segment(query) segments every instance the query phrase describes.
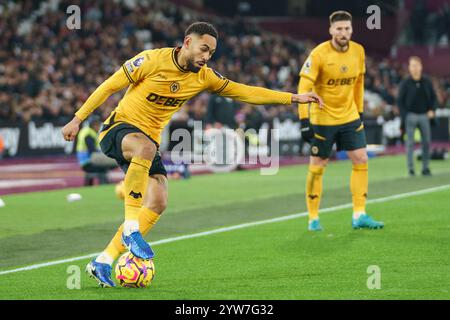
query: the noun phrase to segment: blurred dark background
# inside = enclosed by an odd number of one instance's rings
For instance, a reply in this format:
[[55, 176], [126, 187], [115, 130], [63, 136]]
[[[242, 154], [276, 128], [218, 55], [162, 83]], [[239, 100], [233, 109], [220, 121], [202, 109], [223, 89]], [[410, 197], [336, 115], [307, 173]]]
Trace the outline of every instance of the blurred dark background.
[[[407, 76], [407, 60], [410, 55], [422, 57], [425, 73], [430, 76], [437, 94], [443, 127], [434, 135], [439, 139], [448, 139], [448, 111], [450, 107], [450, 49], [449, 45], [450, 17], [449, 0], [345, 1], [279, 0], [275, 2], [262, 0], [230, 1], [195, 0], [149, 1], [24, 0], [20, 1], [5, 0], [0, 2], [0, 134], [5, 141], [5, 156], [18, 156], [21, 152], [13, 152], [10, 132], [15, 127], [28, 130], [30, 123], [38, 127], [48, 123], [59, 126], [68, 121], [96, 87], [110, 75], [126, 60], [145, 49], [181, 45], [185, 28], [194, 21], [205, 20], [215, 24], [220, 34], [217, 51], [209, 65], [234, 81], [292, 92], [297, 90], [299, 69], [314, 46], [329, 39], [328, 28], [328, 15], [335, 10], [342, 9], [350, 11], [354, 17], [354, 40], [363, 44], [366, 50], [365, 115], [368, 122], [372, 121], [375, 128], [373, 132], [368, 129], [371, 142], [387, 144], [403, 143], [395, 100], [400, 80]], [[169, 128], [190, 127], [193, 120], [202, 120], [205, 127], [259, 128], [265, 124], [271, 127], [297, 121], [297, 106], [269, 106], [251, 107], [204, 93], [189, 102], [174, 118]], [[81, 30], [69, 30], [66, 25], [67, 7], [74, 4], [79, 6], [82, 14]], [[371, 30], [366, 27], [368, 5], [379, 5], [381, 12], [381, 30]], [[104, 120], [114, 108], [123, 94], [118, 93], [109, 98], [95, 113]], [[291, 128], [288, 135], [298, 140], [298, 132]]]

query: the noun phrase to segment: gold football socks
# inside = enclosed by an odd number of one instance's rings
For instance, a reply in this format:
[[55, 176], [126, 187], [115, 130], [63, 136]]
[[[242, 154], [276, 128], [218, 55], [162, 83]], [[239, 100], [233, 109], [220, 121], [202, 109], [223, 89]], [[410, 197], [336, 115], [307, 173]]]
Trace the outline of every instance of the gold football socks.
[[139, 224], [138, 222], [139, 214], [147, 188], [149, 177], [149, 172], [151, 165], [151, 161], [137, 157], [133, 157], [130, 162], [130, 165], [125, 176], [124, 184], [125, 206], [125, 214], [124, 231], [126, 236], [139, 229]]
[[[96, 261], [101, 263], [105, 263], [112, 264], [120, 255], [126, 251], [126, 247], [123, 245], [122, 240], [123, 224], [122, 224], [104, 251], [97, 257]], [[145, 207], [142, 207], [139, 211], [139, 230], [144, 237], [157, 222], [161, 215]]]
[[368, 188], [368, 164], [367, 163], [363, 164], [353, 164], [350, 182], [350, 187], [352, 195], [353, 208], [354, 218], [358, 218], [360, 214], [365, 214], [365, 207], [367, 198]]
[[322, 193], [322, 185], [323, 175], [325, 168], [320, 166], [310, 165], [307, 177], [306, 188], [306, 200], [309, 216], [309, 221], [316, 219], [318, 219], [319, 213], [319, 209], [320, 201]]

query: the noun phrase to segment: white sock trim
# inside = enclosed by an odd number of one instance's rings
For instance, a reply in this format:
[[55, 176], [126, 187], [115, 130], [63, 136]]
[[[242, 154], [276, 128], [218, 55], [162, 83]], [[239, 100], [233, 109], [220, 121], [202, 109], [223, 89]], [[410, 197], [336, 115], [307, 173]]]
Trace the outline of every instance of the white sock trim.
[[353, 212], [353, 217], [354, 219], [358, 219], [361, 215], [365, 215], [367, 213], [363, 212]]
[[126, 236], [130, 235], [132, 232], [139, 231], [139, 224], [138, 220], [125, 220], [124, 225], [123, 231]]
[[111, 265], [114, 261], [114, 259], [105, 251], [103, 251], [95, 260], [96, 262], [101, 263], [105, 263]]

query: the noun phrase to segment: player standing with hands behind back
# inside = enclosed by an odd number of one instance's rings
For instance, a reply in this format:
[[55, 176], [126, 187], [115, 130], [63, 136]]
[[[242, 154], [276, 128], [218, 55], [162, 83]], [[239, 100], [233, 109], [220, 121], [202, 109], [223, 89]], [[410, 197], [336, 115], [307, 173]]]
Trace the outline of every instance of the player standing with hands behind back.
[[299, 105], [299, 114], [301, 122], [302, 139], [311, 143], [311, 154], [306, 186], [306, 199], [309, 216], [308, 230], [317, 231], [322, 230], [319, 220], [319, 208], [322, 191], [322, 179], [334, 142], [339, 150], [345, 150], [353, 163], [350, 182], [353, 205], [352, 227], [356, 229], [363, 228], [377, 229], [383, 227], [384, 223], [373, 220], [365, 211], [365, 207], [368, 190], [368, 160], [364, 127], [362, 122], [364, 87], [365, 59], [364, 48], [359, 44], [350, 40], [352, 33], [352, 15], [345, 11], [336, 11], [330, 15], [330, 33], [332, 39], [321, 44], [314, 48], [302, 68], [300, 74], [299, 93], [315, 92], [321, 96], [324, 102], [322, 107], [314, 103], [310, 105]]

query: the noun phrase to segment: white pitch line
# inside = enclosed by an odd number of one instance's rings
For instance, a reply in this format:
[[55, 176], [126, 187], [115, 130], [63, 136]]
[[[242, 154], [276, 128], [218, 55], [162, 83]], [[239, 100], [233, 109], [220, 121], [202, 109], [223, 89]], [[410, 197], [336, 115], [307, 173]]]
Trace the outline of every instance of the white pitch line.
[[4, 180], [0, 180], [0, 189], [20, 188], [21, 187], [41, 186], [48, 185], [65, 186], [66, 184], [65, 180], [63, 179], [55, 178], [57, 179], [24, 179]]
[[[151, 243], [152, 246], [188, 239], [201, 237], [230, 231], [250, 227], [277, 222], [289, 220], [307, 216], [308, 212], [303, 212], [270, 219], [262, 220], [253, 222], [245, 223], [227, 227], [219, 228], [208, 231], [164, 239], [156, 241]], [[450, 188], [450, 184], [442, 185], [443, 186], [429, 188], [411, 192], [403, 193], [376, 199], [368, 200], [367, 204], [386, 202], [435, 192], [445, 190]], [[100, 253], [94, 253], [92, 254], [55, 261], [31, 265], [25, 267], [2, 271], [0, 271], [0, 275], [32, 270], [50, 266], [92, 258], [98, 255]], [[353, 207], [352, 203], [348, 203], [323, 209], [321, 209], [320, 213], [332, 212]]]

